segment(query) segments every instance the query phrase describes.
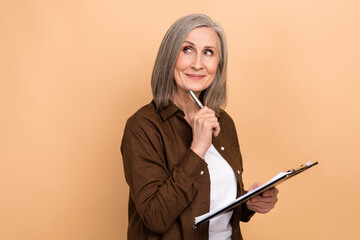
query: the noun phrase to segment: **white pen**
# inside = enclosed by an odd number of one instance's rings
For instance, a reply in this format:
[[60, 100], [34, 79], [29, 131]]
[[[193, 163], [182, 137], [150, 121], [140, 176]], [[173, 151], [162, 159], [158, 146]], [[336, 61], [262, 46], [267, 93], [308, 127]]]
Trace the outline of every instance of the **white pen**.
[[201, 108], [203, 108], [203, 104], [201, 102], [196, 96], [193, 92], [192, 90], [189, 90], [190, 97], [192, 98], [197, 105]]

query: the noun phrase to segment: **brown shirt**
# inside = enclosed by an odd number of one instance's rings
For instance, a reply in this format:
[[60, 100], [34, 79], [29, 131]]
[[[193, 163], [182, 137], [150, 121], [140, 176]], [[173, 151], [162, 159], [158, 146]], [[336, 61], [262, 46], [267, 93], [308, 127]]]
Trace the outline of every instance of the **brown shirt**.
[[[168, 239], [172, 240], [183, 239], [208, 239], [208, 222], [193, 229], [194, 218], [209, 211], [210, 205], [210, 178], [206, 162], [190, 149], [192, 138], [192, 128], [184, 118], [184, 112], [171, 102], [166, 108], [157, 111], [153, 102], [138, 110], [126, 123], [121, 148], [123, 158], [125, 177], [130, 189], [128, 212], [128, 239], [133, 240], [158, 239]], [[231, 118], [225, 111], [218, 117], [221, 129], [219, 136], [213, 138], [213, 145], [233, 169], [238, 181], [238, 196], [245, 194], [242, 178], [242, 161], [235, 127]], [[243, 205], [235, 209], [232, 218], [232, 239], [242, 239], [238, 221], [249, 221], [253, 213]]]

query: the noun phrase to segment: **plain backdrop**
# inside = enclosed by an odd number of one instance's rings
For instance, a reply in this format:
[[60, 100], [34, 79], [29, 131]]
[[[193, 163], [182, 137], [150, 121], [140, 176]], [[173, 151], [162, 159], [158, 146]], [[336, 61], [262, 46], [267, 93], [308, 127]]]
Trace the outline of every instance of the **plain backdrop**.
[[175, 20], [189, 13], [205, 13], [222, 24], [227, 34], [229, 49], [228, 87], [228, 104], [226, 109], [235, 121], [244, 160], [244, 181], [247, 188], [255, 181], [264, 182], [279, 172], [294, 168], [308, 161], [320, 161], [318, 166], [279, 186], [279, 202], [271, 214], [257, 215], [248, 223], [241, 223], [244, 239], [312, 239], [360, 239], [359, 221], [360, 205], [359, 171], [360, 167], [360, 32], [359, 1], [353, 0], [276, 0], [240, 1], [236, 0], [130, 1], [112, 0], [96, 1], [70, 0], [58, 1], [36, 0], [1, 0], [0, 6], [0, 240], [105, 240], [126, 239], [128, 188], [124, 178], [121, 154], [119, 148], [126, 119], [139, 108], [151, 101], [150, 76], [159, 45], [166, 31]]

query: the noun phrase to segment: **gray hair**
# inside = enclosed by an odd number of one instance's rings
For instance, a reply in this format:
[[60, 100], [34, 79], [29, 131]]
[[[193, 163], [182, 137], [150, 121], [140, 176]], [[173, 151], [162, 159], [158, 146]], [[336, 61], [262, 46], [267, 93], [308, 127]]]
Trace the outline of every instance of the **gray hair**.
[[217, 23], [212, 21], [208, 16], [201, 14], [191, 14], [178, 19], [169, 29], [165, 35], [160, 46], [153, 70], [151, 82], [153, 97], [157, 109], [160, 109], [168, 105], [173, 93], [176, 84], [174, 80], [174, 71], [177, 59], [183, 43], [189, 32], [196, 28], [203, 27], [207, 27], [213, 29], [216, 33], [219, 39], [219, 62], [215, 78], [211, 85], [200, 94], [200, 97], [206, 106], [212, 109], [218, 114], [221, 112], [221, 108], [225, 107], [226, 103], [226, 85], [227, 57], [228, 55], [225, 34], [223, 28]]

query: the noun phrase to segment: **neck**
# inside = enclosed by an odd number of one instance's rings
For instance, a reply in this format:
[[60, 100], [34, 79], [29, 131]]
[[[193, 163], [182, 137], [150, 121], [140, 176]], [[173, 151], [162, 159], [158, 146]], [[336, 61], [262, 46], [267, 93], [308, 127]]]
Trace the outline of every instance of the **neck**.
[[[180, 109], [184, 111], [185, 115], [185, 119], [190, 123], [190, 121], [199, 109], [199, 108], [196, 104], [191, 98], [187, 92], [183, 92], [181, 93], [177, 91], [176, 90], [172, 99], [172, 100], [176, 106], [177, 105]], [[199, 93], [194, 93], [198, 96], [199, 96]]]

